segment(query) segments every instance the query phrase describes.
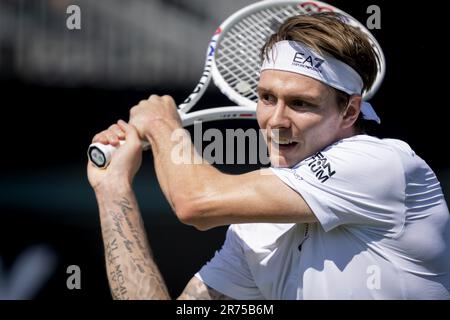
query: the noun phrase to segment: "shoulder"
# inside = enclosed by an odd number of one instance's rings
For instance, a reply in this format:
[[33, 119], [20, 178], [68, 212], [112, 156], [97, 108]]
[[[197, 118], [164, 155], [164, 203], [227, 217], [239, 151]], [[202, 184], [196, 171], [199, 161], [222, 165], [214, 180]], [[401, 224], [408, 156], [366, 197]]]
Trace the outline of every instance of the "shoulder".
[[347, 139], [344, 139], [330, 146], [323, 151], [337, 162], [341, 159], [346, 160], [341, 163], [345, 168], [345, 165], [358, 168], [358, 167], [367, 168], [381, 172], [391, 173], [395, 175], [404, 175], [413, 170], [418, 166], [423, 166], [425, 163], [406, 142], [398, 139], [390, 139], [386, 138], [382, 139], [367, 135], [358, 135]]
[[302, 161], [291, 169], [272, 168], [276, 175], [295, 190], [313, 189], [315, 193], [319, 190], [338, 195], [341, 199], [344, 195], [350, 198], [360, 195], [365, 199], [370, 196], [381, 199], [393, 192], [401, 199], [406, 180], [405, 165], [408, 147], [405, 143], [395, 140], [381, 139], [366, 135], [359, 135], [343, 139], [325, 148], [321, 151]]
[[323, 154], [327, 155], [337, 162], [342, 159], [342, 164], [348, 164], [357, 165], [359, 161], [364, 160], [366, 165], [381, 166], [388, 165], [394, 160], [399, 160], [401, 153], [407, 153], [407, 150], [412, 151], [406, 143], [400, 140], [392, 139], [382, 139], [367, 135], [358, 135], [350, 138], [343, 139], [329, 146], [322, 151]]
[[381, 139], [366, 135], [358, 135], [350, 138], [343, 139], [329, 146], [320, 152], [305, 160], [303, 165], [309, 167], [312, 171], [316, 170], [325, 169], [324, 165], [327, 165], [328, 174], [332, 173], [337, 179], [349, 177], [370, 178], [377, 178], [377, 181], [383, 182], [383, 176], [390, 181], [394, 177], [401, 179], [405, 172], [404, 164], [405, 160], [412, 151], [406, 143], [402, 141], [393, 139]]

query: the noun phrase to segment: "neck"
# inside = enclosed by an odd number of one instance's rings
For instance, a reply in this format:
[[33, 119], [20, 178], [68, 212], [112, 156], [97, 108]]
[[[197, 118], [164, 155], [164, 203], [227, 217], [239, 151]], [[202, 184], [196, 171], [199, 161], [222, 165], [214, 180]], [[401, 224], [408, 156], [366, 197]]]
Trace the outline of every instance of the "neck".
[[336, 140], [337, 141], [357, 135], [362, 134], [363, 134], [363, 131], [355, 126], [352, 126], [342, 131], [340, 135], [339, 134]]

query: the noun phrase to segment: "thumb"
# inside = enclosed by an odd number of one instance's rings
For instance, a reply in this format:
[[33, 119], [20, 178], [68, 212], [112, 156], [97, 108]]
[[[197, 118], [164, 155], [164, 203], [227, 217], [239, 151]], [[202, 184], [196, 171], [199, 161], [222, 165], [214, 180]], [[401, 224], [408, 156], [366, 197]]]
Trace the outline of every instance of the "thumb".
[[117, 124], [125, 133], [126, 144], [131, 145], [141, 144], [141, 140], [138, 133], [136, 128], [133, 125], [129, 124], [122, 120], [119, 120]]

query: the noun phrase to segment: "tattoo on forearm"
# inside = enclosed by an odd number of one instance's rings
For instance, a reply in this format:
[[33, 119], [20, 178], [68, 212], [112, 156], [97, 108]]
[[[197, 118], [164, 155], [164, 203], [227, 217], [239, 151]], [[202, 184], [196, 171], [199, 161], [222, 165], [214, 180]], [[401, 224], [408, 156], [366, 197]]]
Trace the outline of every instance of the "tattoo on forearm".
[[[133, 238], [137, 245], [140, 250], [143, 250], [144, 253], [147, 254], [146, 250], [147, 250], [146, 246], [141, 242], [145, 242], [145, 239], [144, 241], [140, 239], [140, 235], [138, 229], [141, 230], [145, 230], [144, 227], [142, 219], [139, 215], [138, 220], [138, 224], [137, 229], [131, 221], [129, 216], [128, 214], [131, 210], [132, 212], [132, 207], [128, 199], [124, 198], [123, 197], [121, 201], [115, 202], [120, 208], [120, 210], [125, 221], [129, 229], [132, 234]], [[134, 243], [128, 239], [126, 245], [127, 247], [131, 246]]]
[[115, 251], [118, 249], [117, 241], [118, 240], [114, 239], [110, 242], [107, 242], [106, 245], [105, 252], [107, 263], [110, 265], [114, 264], [116, 259], [119, 258], [114, 252]]
[[178, 299], [185, 300], [234, 300], [231, 298], [223, 294], [208, 286], [204, 283], [198, 279], [194, 277], [187, 285], [183, 292]]
[[112, 289], [112, 293], [115, 298], [122, 299], [129, 299], [127, 295], [127, 289], [125, 286], [125, 279], [120, 264], [117, 264], [113, 270], [111, 272], [111, 280], [116, 283], [115, 284]]
[[145, 264], [145, 260], [144, 262], [141, 258], [137, 258], [131, 257], [132, 260], [135, 265], [139, 271], [140, 272], [143, 274], [145, 273], [145, 271], [143, 267], [140, 265]]
[[107, 220], [103, 226], [103, 233], [105, 244], [105, 255], [111, 292], [114, 299], [168, 299], [169, 297], [166, 286], [156, 265], [151, 256], [151, 252], [146, 239], [143, 221], [138, 212], [133, 212], [133, 204], [127, 198], [123, 198], [119, 201], [113, 203], [118, 206], [118, 210], [108, 210]]

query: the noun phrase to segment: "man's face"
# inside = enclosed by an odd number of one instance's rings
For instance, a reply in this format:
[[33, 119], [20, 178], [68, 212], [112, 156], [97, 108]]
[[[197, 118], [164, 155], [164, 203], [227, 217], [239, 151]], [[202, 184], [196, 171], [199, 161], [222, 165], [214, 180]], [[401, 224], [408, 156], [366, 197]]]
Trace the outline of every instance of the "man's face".
[[339, 111], [334, 90], [314, 79], [294, 73], [275, 70], [264, 70], [261, 75], [258, 87], [259, 99], [257, 106], [257, 119], [260, 127], [267, 130], [267, 143], [272, 165], [278, 167], [291, 167], [341, 138], [343, 129], [341, 129], [342, 117]]

